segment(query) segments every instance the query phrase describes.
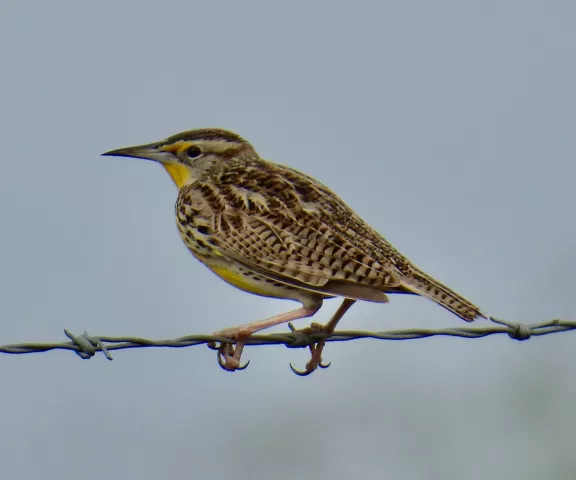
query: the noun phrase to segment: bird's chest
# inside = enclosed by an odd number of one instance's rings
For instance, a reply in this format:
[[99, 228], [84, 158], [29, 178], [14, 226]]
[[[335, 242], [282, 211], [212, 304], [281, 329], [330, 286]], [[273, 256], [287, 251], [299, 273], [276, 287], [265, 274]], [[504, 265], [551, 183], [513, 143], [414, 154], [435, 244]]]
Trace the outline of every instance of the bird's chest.
[[211, 242], [210, 231], [210, 226], [211, 220], [206, 213], [192, 205], [183, 202], [179, 200], [176, 204], [175, 209], [177, 226], [181, 237], [183, 241], [188, 248], [197, 258], [205, 263], [212, 258], [217, 259], [219, 255]]

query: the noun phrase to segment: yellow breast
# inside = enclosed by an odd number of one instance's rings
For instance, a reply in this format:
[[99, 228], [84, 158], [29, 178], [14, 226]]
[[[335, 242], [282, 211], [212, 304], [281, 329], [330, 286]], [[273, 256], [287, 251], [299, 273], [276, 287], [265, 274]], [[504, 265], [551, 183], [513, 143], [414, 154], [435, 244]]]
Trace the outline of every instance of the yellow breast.
[[231, 265], [226, 267], [217, 266], [216, 267], [206, 264], [215, 274], [228, 283], [242, 290], [256, 295], [273, 298], [286, 299], [301, 299], [302, 293], [297, 289], [268, 279], [257, 274], [240, 272], [237, 268]]
[[261, 295], [264, 294], [265, 288], [262, 287], [262, 281], [255, 281], [242, 273], [222, 267], [209, 267], [214, 273], [228, 283], [242, 290]]

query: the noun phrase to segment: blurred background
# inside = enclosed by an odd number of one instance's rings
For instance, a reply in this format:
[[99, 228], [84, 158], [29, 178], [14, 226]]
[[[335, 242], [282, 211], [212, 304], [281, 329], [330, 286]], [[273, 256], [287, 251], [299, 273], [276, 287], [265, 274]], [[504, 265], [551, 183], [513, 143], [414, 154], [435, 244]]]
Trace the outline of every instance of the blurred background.
[[[497, 317], [522, 322], [575, 318], [574, 282], [576, 227], [574, 208], [576, 4], [566, 1], [349, 1], [233, 2], [102, 0], [96, 2], [3, 0], [0, 9], [2, 171], [0, 177], [0, 343], [64, 341], [63, 328], [100, 335], [132, 335], [159, 339], [214, 330], [259, 319], [293, 308], [296, 304], [251, 296], [222, 283], [185, 250], [174, 223], [175, 187], [158, 164], [98, 155], [106, 150], [154, 141], [186, 129], [213, 126], [233, 129], [251, 141], [263, 157], [300, 169], [327, 184], [414, 262]], [[173, 478], [290, 479], [294, 478], [489, 479], [573, 479], [576, 475], [574, 448], [576, 385], [574, 375], [576, 334], [565, 333], [516, 342], [504, 336], [481, 339], [439, 338], [401, 342], [367, 340], [328, 345], [324, 357], [333, 366], [303, 379], [289, 372], [289, 361], [302, 368], [309, 352], [278, 347], [247, 348], [250, 369], [232, 375], [217, 367], [215, 353], [204, 347], [175, 350], [135, 350], [116, 352], [112, 363], [100, 356], [84, 362], [68, 351], [1, 357], [0, 466], [5, 478]], [[393, 297], [390, 305], [356, 304], [339, 327], [376, 331], [416, 327], [440, 328], [463, 325], [457, 318], [425, 299]], [[325, 321], [338, 305], [332, 300], [314, 320]]]

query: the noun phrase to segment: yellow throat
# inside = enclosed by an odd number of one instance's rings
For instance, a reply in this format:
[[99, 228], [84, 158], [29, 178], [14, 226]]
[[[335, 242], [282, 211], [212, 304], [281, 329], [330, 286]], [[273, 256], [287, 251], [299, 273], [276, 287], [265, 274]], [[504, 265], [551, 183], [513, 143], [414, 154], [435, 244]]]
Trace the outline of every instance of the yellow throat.
[[187, 167], [181, 164], [174, 164], [163, 164], [162, 165], [178, 188], [179, 190], [190, 178], [190, 173]]
[[[180, 163], [162, 163], [162, 165], [178, 188], [179, 190], [190, 178], [190, 173], [187, 167]], [[193, 143], [189, 142], [178, 142], [178, 143], [162, 147], [162, 150], [176, 154], [177, 152], [185, 149]]]

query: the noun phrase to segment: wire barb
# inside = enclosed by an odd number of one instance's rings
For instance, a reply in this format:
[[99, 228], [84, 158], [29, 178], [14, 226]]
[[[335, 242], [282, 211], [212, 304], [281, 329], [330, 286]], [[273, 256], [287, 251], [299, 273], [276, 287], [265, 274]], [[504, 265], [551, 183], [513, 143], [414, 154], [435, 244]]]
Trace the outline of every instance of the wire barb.
[[65, 329], [64, 332], [67, 337], [71, 340], [74, 345], [79, 348], [74, 352], [83, 359], [88, 359], [94, 356], [100, 350], [108, 360], [113, 360], [113, 358], [105, 345], [100, 339], [89, 335], [87, 331], [78, 336]]

